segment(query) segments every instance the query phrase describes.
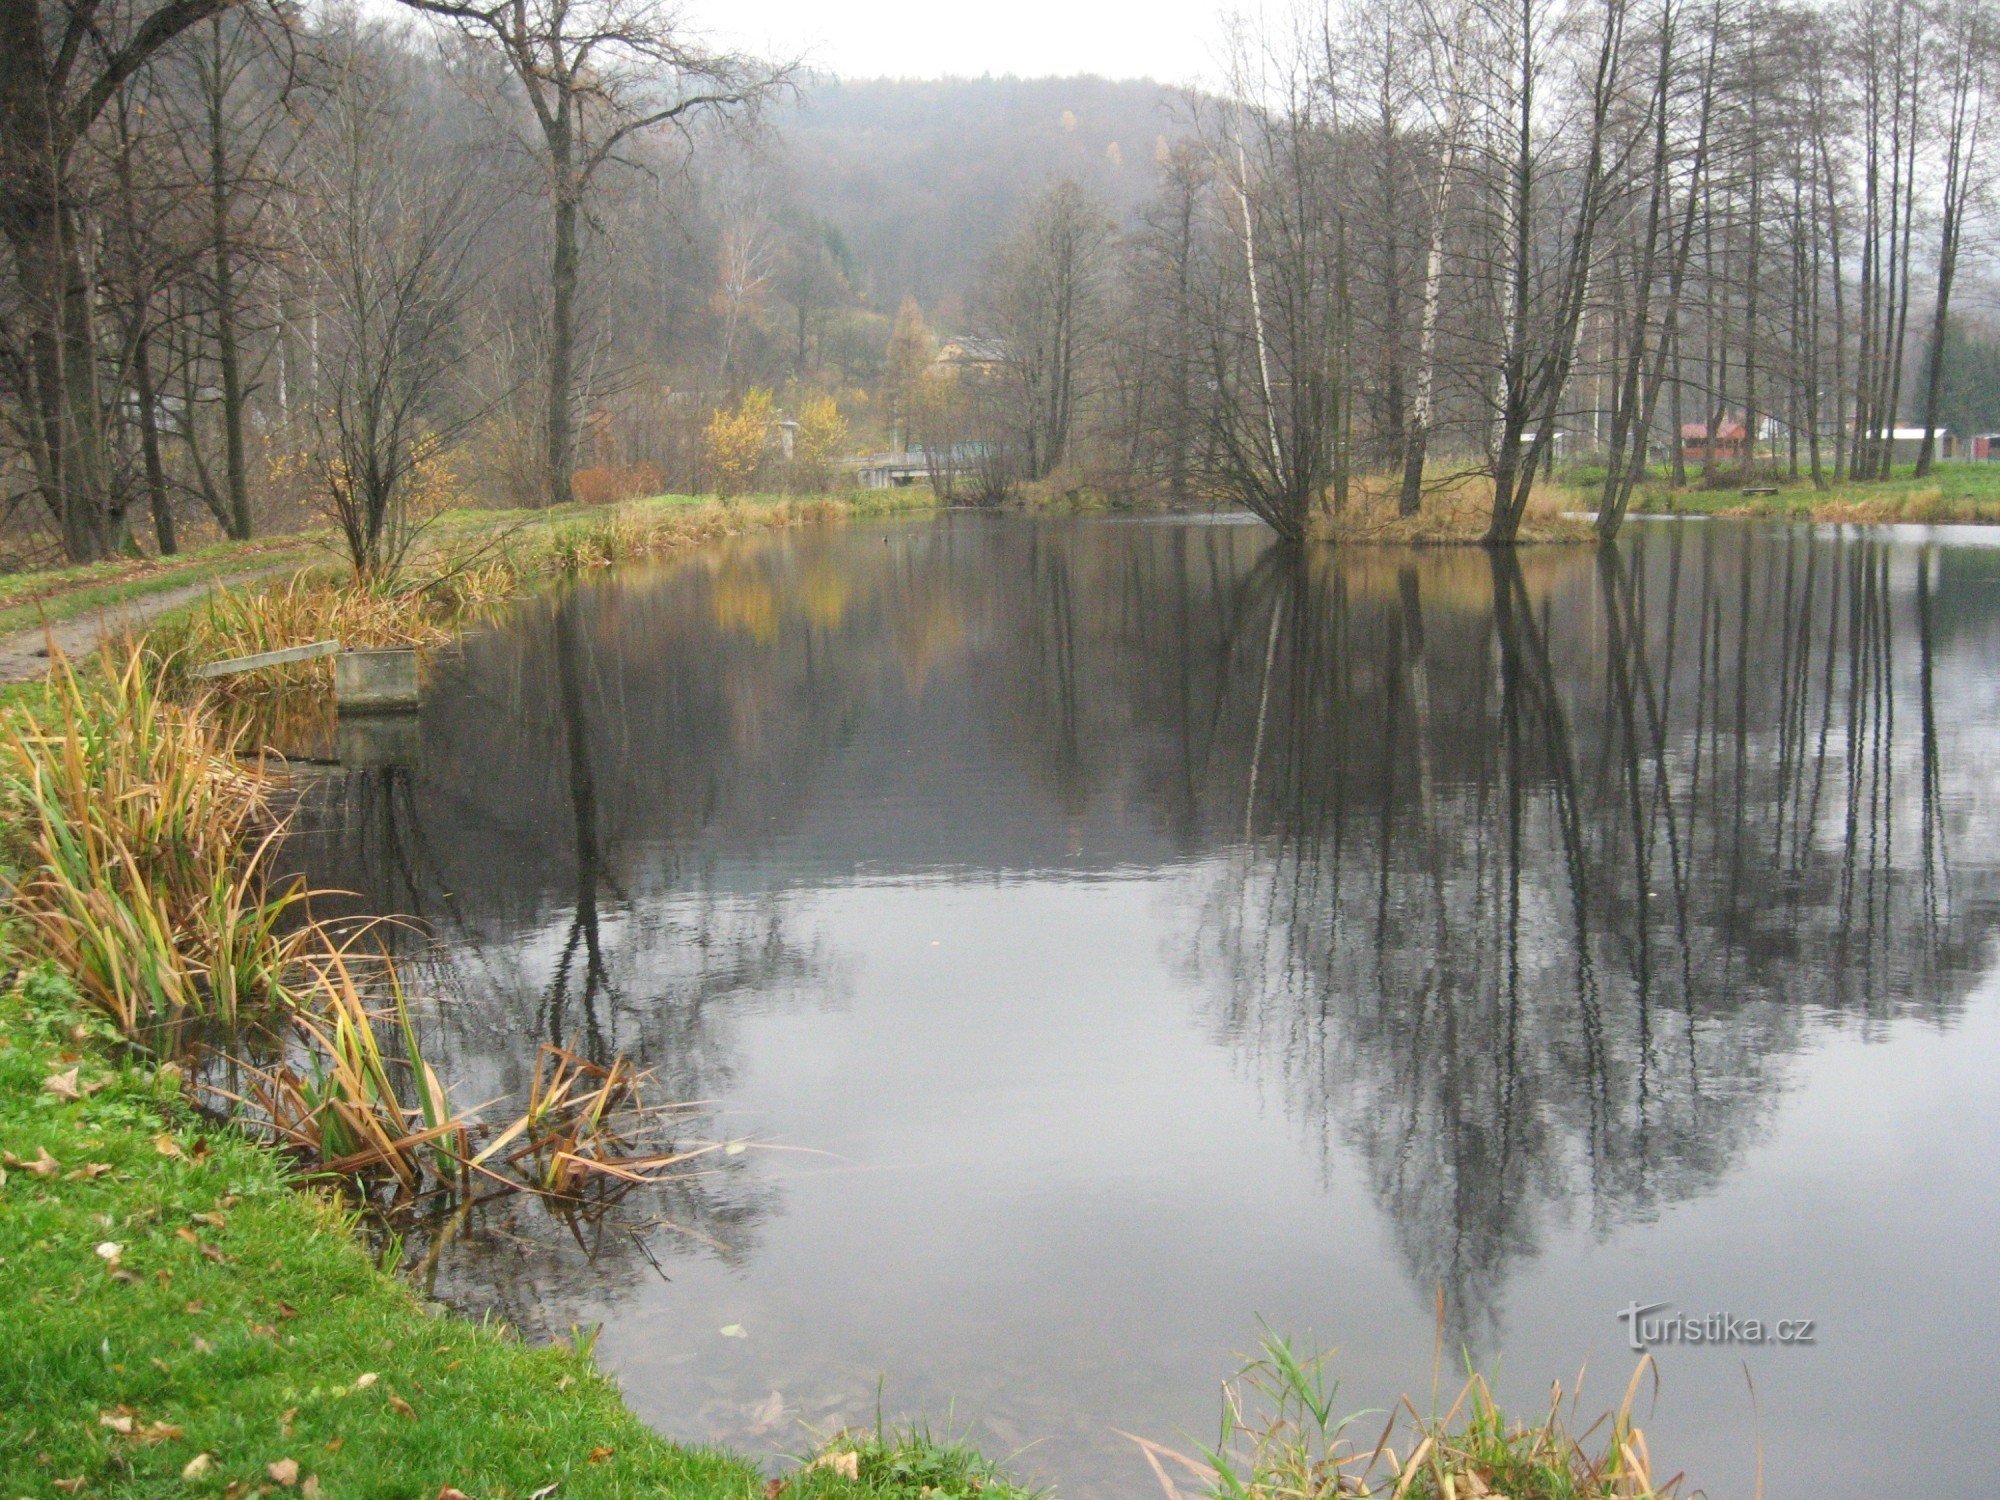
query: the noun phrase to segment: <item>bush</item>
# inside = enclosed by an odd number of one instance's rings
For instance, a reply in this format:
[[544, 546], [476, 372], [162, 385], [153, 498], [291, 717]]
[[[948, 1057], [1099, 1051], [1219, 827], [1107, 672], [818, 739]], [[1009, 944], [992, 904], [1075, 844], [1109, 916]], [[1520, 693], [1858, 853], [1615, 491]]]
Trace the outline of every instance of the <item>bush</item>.
[[774, 402], [770, 390], [754, 388], [747, 392], [734, 412], [719, 407], [712, 415], [705, 432], [705, 450], [718, 496], [741, 495], [752, 488], [761, 467], [774, 414]]
[[666, 489], [665, 472], [657, 463], [638, 463], [627, 465], [599, 465], [578, 470], [572, 477], [572, 496], [579, 504], [599, 506], [658, 495]]

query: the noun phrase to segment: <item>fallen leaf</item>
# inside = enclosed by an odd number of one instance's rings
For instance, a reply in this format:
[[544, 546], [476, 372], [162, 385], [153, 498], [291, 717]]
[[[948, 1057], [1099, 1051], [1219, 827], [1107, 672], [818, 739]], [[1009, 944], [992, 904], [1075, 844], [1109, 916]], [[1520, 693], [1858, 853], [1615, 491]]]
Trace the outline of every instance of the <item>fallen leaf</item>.
[[463, 1492], [447, 1484], [440, 1489], [434, 1500], [471, 1500], [471, 1498]]
[[53, 1487], [64, 1493], [73, 1495], [81, 1492], [86, 1484], [86, 1478], [81, 1476], [72, 1479], [52, 1481]]
[[750, 1422], [760, 1431], [768, 1430], [782, 1422], [784, 1414], [784, 1402], [781, 1392], [774, 1390], [750, 1412]]
[[136, 1415], [128, 1409], [122, 1407], [113, 1411], [100, 1413], [99, 1425], [121, 1435], [130, 1435], [136, 1430], [137, 1422]]
[[336, 1435], [324, 1444], [325, 1451], [336, 1454], [344, 1446], [345, 1440], [344, 1436]]
[[214, 1346], [211, 1342], [198, 1335], [192, 1339], [192, 1347], [196, 1353], [205, 1355], [213, 1352]]
[[855, 1450], [837, 1453], [823, 1453], [806, 1466], [808, 1471], [825, 1468], [846, 1479], [858, 1481], [859, 1473], [859, 1454]]
[[285, 1458], [266, 1465], [266, 1473], [271, 1480], [284, 1487], [291, 1487], [296, 1484], [299, 1476], [299, 1466], [296, 1460], [291, 1458]]
[[51, 1075], [44, 1080], [43, 1089], [61, 1099], [67, 1101], [78, 1101], [84, 1096], [78, 1082], [78, 1068], [72, 1067], [65, 1071]]
[[227, 1221], [225, 1216], [218, 1212], [195, 1213], [191, 1216], [194, 1222], [204, 1224], [218, 1229], [226, 1226]]
[[157, 1153], [165, 1157], [184, 1160], [185, 1154], [178, 1142], [171, 1134], [163, 1132], [153, 1138], [152, 1144]]
[[317, 1500], [320, 1490], [318, 1476], [315, 1474], [307, 1476], [300, 1486], [301, 1495], [307, 1500]]
[[729, 1338], [747, 1339], [748, 1335], [745, 1326], [739, 1323], [734, 1323], [722, 1327], [719, 1331], [721, 1336]]
[[282, 1436], [289, 1438], [292, 1434], [292, 1430], [298, 1409], [294, 1407], [287, 1410], [281, 1415], [279, 1422]]
[[80, 1168], [72, 1170], [68, 1175], [69, 1180], [94, 1180], [111, 1173], [114, 1169], [111, 1163], [88, 1163]]
[[379, 1375], [375, 1372], [366, 1372], [359, 1376], [354, 1383], [353, 1390], [358, 1391], [366, 1390], [377, 1382]]
[[775, 1500], [783, 1494], [788, 1485], [788, 1481], [782, 1478], [773, 1478], [768, 1480], [764, 1492], [766, 1500]]
[[557, 1492], [560, 1487], [560, 1480], [549, 1484], [531, 1493], [527, 1500], [546, 1500]]
[[608, 1446], [600, 1446], [592, 1448], [588, 1455], [588, 1461], [592, 1464], [602, 1464], [614, 1456], [615, 1449]]
[[214, 1464], [213, 1457], [204, 1451], [191, 1458], [181, 1471], [182, 1479], [188, 1481], [198, 1480], [206, 1476], [212, 1471]]
[[38, 1147], [34, 1160], [23, 1160], [10, 1151], [0, 1153], [0, 1162], [6, 1166], [21, 1169], [38, 1178], [48, 1178], [60, 1171], [60, 1165], [47, 1151], [45, 1147]]
[[407, 1418], [414, 1420], [416, 1415], [412, 1406], [406, 1401], [399, 1397], [391, 1395], [387, 1403], [391, 1410]]
[[114, 1267], [118, 1264], [122, 1251], [122, 1245], [115, 1242], [105, 1241], [95, 1246], [95, 1253], [98, 1257]]

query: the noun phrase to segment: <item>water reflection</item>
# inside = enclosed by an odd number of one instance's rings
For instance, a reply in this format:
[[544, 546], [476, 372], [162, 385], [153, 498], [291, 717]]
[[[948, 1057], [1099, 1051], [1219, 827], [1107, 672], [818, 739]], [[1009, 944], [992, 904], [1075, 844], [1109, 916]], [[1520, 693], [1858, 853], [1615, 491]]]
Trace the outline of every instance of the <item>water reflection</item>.
[[[1996, 560], [1982, 553], [1803, 529], [1641, 526], [1627, 549], [1281, 555], [1248, 527], [961, 519], [750, 540], [544, 600], [466, 646], [425, 711], [422, 764], [336, 778], [301, 854], [319, 878], [428, 923], [445, 1067], [476, 1098], [519, 1090], [541, 1040], [636, 1056], [674, 1097], [753, 1106], [793, 1128], [853, 1133], [847, 1165], [900, 1170], [937, 1127], [858, 1077], [838, 1116], [784, 1118], [792, 1092], [754, 1087], [751, 1072], [811, 1073], [831, 1015], [920, 1068], [938, 1045], [923, 1026], [882, 1029], [911, 930], [943, 952], [922, 1001], [941, 1024], [996, 983], [1037, 998], [1054, 1047], [1089, 1053], [1110, 1012], [1063, 986], [1105, 944], [1152, 946], [1157, 993], [1254, 1091], [1206, 1110], [1205, 1130], [1249, 1143], [1260, 1090], [1278, 1097], [1329, 1204], [1379, 1214], [1406, 1296], [1393, 1336], [1428, 1348], [1431, 1298], [1442, 1289], [1449, 1335], [1484, 1360], [1509, 1346], [1509, 1289], [1530, 1265], [1633, 1232], [1719, 1189], [1772, 1128], [1798, 1060], [1830, 1031], [1952, 1022], [1987, 963], [1996, 895], [1984, 744], [1995, 728]], [[440, 1257], [447, 1294], [544, 1329], [617, 1305], [643, 1321], [711, 1293], [665, 1285], [678, 1253], [721, 1258], [742, 1277], [796, 1278], [796, 1256], [758, 1257], [762, 1238], [858, 1240], [875, 1279], [917, 1286], [957, 1251], [927, 1237], [923, 1213], [962, 1203], [1028, 1218], [1057, 1188], [1011, 1197], [947, 1160], [900, 1204], [791, 1191], [765, 1163], [739, 1161], [641, 1225], [580, 1247], [513, 1220], [480, 1221]], [[1102, 1393], [1104, 1350], [1057, 1342], [1027, 1313], [1015, 1338], [997, 1330], [974, 1362], [1007, 1383], [987, 1403], [1032, 1436], [1099, 1400], [1128, 1427], [1126, 1402], [1205, 1412], [1220, 1361]], [[1151, 891], [1087, 937], [1050, 924], [1002, 965], [952, 968], [951, 954], [1003, 921], [998, 893], [1115, 884]], [[1172, 1110], [1174, 1076], [1022, 1083], [1020, 1101], [1087, 1140], [1140, 1098]], [[871, 1329], [835, 1383], [889, 1367], [922, 1387], [939, 1308], [912, 1304]], [[1105, 1186], [1145, 1179], [1194, 1225], [1214, 1184], [1146, 1145], [1107, 1162]], [[1075, 1490], [1108, 1472], [1102, 1425], [1046, 1461]], [[759, 1411], [783, 1367], [714, 1377]], [[775, 1366], [818, 1370], [834, 1337], [773, 1349]], [[1164, 1320], [1134, 1279], [1129, 1320]], [[1013, 1284], [1010, 1307], [1060, 1294]], [[991, 889], [990, 907], [931, 896]], [[696, 1408], [660, 1397], [663, 1421]]]
[[1262, 669], [1220, 673], [1218, 695], [1233, 681], [1249, 843], [1206, 894], [1190, 961], [1215, 982], [1215, 1032], [1278, 1074], [1300, 1116], [1358, 1146], [1414, 1286], [1441, 1286], [1454, 1340], [1491, 1350], [1512, 1263], [1535, 1254], [1550, 1216], [1582, 1212], [1601, 1230], [1708, 1189], [1757, 1130], [1801, 1032], [1837, 1015], [1946, 1014], [1978, 969], [1991, 916], [1990, 880], [1950, 897], [1950, 853], [1975, 805], [1945, 806], [1936, 709], [1936, 560], [1857, 541], [1751, 534], [1719, 547], [1716, 533], [1674, 533], [1539, 581], [1507, 556], [1480, 560], [1488, 578], [1407, 565], [1370, 580], [1348, 568], [1293, 575], [1274, 593]]

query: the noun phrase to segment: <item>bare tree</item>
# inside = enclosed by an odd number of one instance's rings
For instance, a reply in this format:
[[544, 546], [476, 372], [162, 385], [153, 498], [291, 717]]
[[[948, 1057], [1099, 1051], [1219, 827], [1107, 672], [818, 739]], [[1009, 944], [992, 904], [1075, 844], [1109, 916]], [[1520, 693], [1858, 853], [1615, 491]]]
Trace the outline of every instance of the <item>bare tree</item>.
[[1017, 406], [1014, 425], [1020, 447], [1021, 477], [1032, 481], [1045, 477], [1064, 461], [1080, 408], [1090, 392], [1098, 343], [1102, 339], [1106, 272], [1114, 225], [1105, 209], [1073, 181], [1056, 183], [1034, 203], [991, 263], [992, 325], [1004, 343], [1004, 360]]
[[1932, 324], [1927, 344], [1922, 416], [1923, 434], [1915, 468], [1917, 477], [1928, 475], [1934, 462], [1943, 388], [1943, 352], [1966, 217], [1989, 178], [1984, 164], [1986, 112], [2000, 40], [2000, 20], [1989, 0], [1948, 0], [1939, 10], [1939, 37], [1933, 52], [1937, 137], [1944, 142]]
[[123, 86], [177, 37], [241, 0], [170, 0], [151, 6], [136, 0], [104, 0], [72, 5], [43, 0], [0, 0], [0, 233], [9, 248], [13, 330], [5, 356], [14, 388], [32, 417], [25, 425], [37, 486], [72, 560], [100, 557], [129, 544], [123, 496], [112, 481], [86, 238], [79, 231], [79, 186], [74, 177], [78, 145]]
[[549, 326], [546, 378], [546, 501], [567, 503], [576, 461], [576, 405], [580, 392], [578, 361], [578, 297], [584, 230], [593, 188], [606, 165], [632, 161], [625, 148], [637, 137], [665, 125], [686, 126], [705, 113], [751, 108], [785, 88], [791, 69], [707, 46], [683, 28], [678, 12], [663, 0], [517, 0], [477, 10], [417, 0], [423, 7], [456, 16], [464, 27], [497, 43], [528, 103], [533, 119], [526, 140], [543, 173], [541, 188], [552, 214], [547, 285]]
[[314, 410], [322, 483], [356, 574], [369, 581], [392, 577], [440, 501], [439, 465], [478, 412], [450, 378], [467, 355], [468, 256], [481, 222], [473, 187], [425, 120], [409, 107], [408, 81], [397, 76], [404, 56], [367, 45], [366, 34], [348, 38], [339, 58], [340, 79], [315, 137], [309, 177], [315, 195], [303, 232], [320, 326], [320, 399]]

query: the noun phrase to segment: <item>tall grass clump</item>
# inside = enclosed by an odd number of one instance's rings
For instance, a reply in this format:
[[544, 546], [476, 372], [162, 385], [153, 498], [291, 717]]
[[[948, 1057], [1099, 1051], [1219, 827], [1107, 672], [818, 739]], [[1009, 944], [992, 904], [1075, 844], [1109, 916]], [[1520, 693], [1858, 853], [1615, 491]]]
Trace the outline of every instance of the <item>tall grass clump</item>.
[[247, 1010], [292, 1001], [290, 976], [308, 936], [291, 919], [304, 897], [302, 886], [273, 884], [268, 867], [280, 821], [272, 813], [273, 780], [247, 751], [242, 731], [224, 726], [201, 697], [182, 703], [166, 697], [143, 655], [106, 653], [98, 671], [85, 674], [58, 655], [42, 698], [16, 707], [0, 726], [0, 801], [7, 815], [7, 896], [41, 948], [72, 976], [84, 998], [133, 1040], [193, 1019], [235, 1023]]
[[[1420, 513], [1410, 518], [1399, 515], [1400, 477], [1363, 475], [1351, 479], [1345, 506], [1323, 511], [1314, 534], [1321, 540], [1351, 544], [1435, 546], [1479, 544], [1483, 539], [1491, 517], [1492, 483], [1480, 474], [1466, 473], [1427, 483]], [[1587, 517], [1577, 512], [1590, 510], [1594, 503], [1555, 485], [1542, 483], [1531, 492], [1518, 539], [1529, 542], [1587, 542], [1595, 533]]]
[[[456, 620], [471, 606], [462, 578], [449, 596], [441, 599], [426, 588], [362, 581], [324, 570], [302, 572], [275, 586], [215, 590], [202, 606], [155, 628], [146, 641], [154, 672], [177, 694], [194, 690], [187, 671], [198, 664], [332, 639], [347, 647], [436, 646], [450, 640]], [[262, 696], [304, 687], [330, 688], [333, 673], [329, 660], [323, 658], [215, 680], [206, 691], [225, 697]]]
[[1375, 1497], [1379, 1500], [1462, 1500], [1485, 1495], [1516, 1500], [1673, 1500], [1681, 1477], [1656, 1481], [1643, 1433], [1632, 1421], [1632, 1408], [1651, 1361], [1641, 1361], [1618, 1408], [1579, 1428], [1578, 1402], [1553, 1386], [1547, 1409], [1530, 1420], [1512, 1419], [1501, 1410], [1483, 1376], [1471, 1374], [1450, 1404], [1425, 1415], [1406, 1397], [1388, 1413], [1338, 1414], [1338, 1385], [1327, 1378], [1325, 1357], [1300, 1358], [1285, 1339], [1267, 1335], [1258, 1354], [1225, 1386], [1221, 1437], [1196, 1458], [1132, 1435], [1168, 1500], [1187, 1500], [1191, 1493], [1219, 1500], [1335, 1500], [1339, 1497]]

